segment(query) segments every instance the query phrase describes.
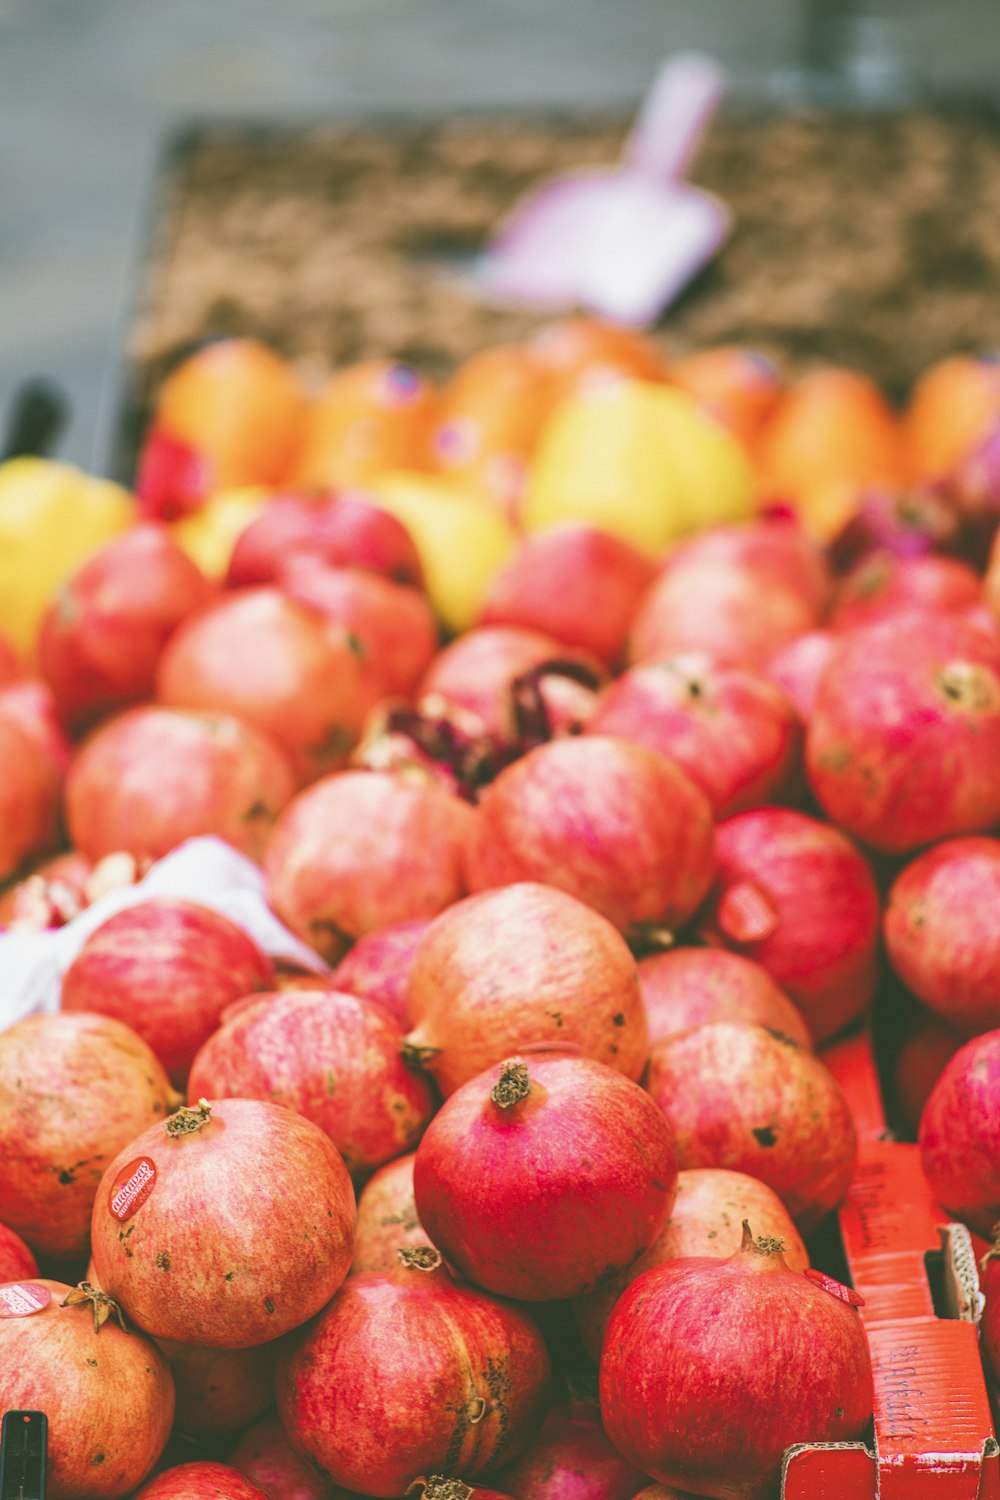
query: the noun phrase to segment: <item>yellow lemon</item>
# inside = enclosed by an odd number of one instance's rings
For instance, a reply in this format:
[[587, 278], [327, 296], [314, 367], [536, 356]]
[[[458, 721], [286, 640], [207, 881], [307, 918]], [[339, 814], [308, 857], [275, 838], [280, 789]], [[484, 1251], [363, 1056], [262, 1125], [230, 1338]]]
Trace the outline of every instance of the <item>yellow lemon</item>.
[[261, 513], [271, 496], [271, 491], [262, 487], [249, 487], [241, 489], [217, 492], [209, 497], [201, 508], [173, 523], [171, 529], [175, 541], [209, 578], [217, 580], [225, 576], [236, 540], [245, 528]]
[[30, 659], [43, 613], [59, 588], [93, 553], [127, 529], [135, 518], [135, 502], [126, 490], [110, 481], [89, 476], [74, 466], [35, 457], [18, 457], [0, 465], [0, 631], [23, 657]]
[[514, 550], [515, 533], [499, 511], [480, 496], [447, 481], [417, 472], [398, 470], [385, 473], [367, 486], [367, 493], [408, 528], [423, 566], [427, 593], [444, 626], [456, 633], [475, 624], [492, 579]]
[[544, 428], [529, 472], [521, 512], [525, 529], [532, 532], [566, 520], [586, 521], [655, 555], [676, 538], [713, 525], [745, 519], [753, 514], [753, 477], [749, 461], [740, 441], [679, 388], [642, 380], [618, 379], [580, 390], [557, 407]]

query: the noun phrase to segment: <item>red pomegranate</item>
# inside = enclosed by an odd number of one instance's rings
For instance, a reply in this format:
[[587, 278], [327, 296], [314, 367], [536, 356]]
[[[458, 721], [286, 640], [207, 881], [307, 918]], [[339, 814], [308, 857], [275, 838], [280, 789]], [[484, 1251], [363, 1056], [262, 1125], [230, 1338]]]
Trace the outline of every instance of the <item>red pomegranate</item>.
[[717, 564], [723, 567], [732, 566], [743, 569], [765, 590], [771, 587], [789, 588], [798, 593], [804, 605], [817, 614], [825, 611], [832, 585], [830, 570], [823, 551], [800, 526], [797, 519], [783, 515], [761, 517], [749, 522], [712, 527], [693, 536], [671, 549], [666, 559], [665, 572], [682, 563]]
[[352, 1276], [279, 1366], [277, 1389], [279, 1414], [291, 1441], [337, 1483], [380, 1497], [400, 1497], [419, 1476], [448, 1469], [473, 1477], [520, 1453], [546, 1410], [550, 1368], [544, 1343], [532, 1319], [523, 1311], [451, 1279], [436, 1250], [401, 1250], [396, 1269]]
[[86, 1284], [80, 1290], [55, 1280], [34, 1278], [0, 1287], [0, 1411], [44, 1411], [48, 1421], [47, 1500], [116, 1500], [132, 1493], [157, 1461], [167, 1441], [174, 1413], [174, 1383], [166, 1361], [150, 1340], [135, 1332], [125, 1332], [109, 1299]]
[[271, 1500], [266, 1494], [229, 1465], [211, 1461], [195, 1461], [166, 1469], [134, 1493], [131, 1500]]
[[263, 511], [238, 536], [230, 558], [226, 582], [230, 587], [270, 583], [286, 560], [301, 555], [319, 559], [331, 566], [365, 568], [404, 585], [422, 585], [422, 570], [417, 552], [405, 527], [395, 517], [360, 495], [342, 494], [289, 494], [273, 496]]
[[330, 977], [331, 984], [339, 990], [378, 1002], [405, 1028], [409, 1023], [408, 993], [410, 969], [417, 944], [430, 923], [430, 918], [417, 918], [394, 924], [363, 936], [348, 952]]
[[265, 1416], [245, 1431], [230, 1454], [228, 1462], [249, 1480], [260, 1488], [269, 1500], [342, 1500], [347, 1500], [347, 1492], [335, 1487], [293, 1448], [277, 1416]]
[[95, 877], [93, 862], [76, 849], [47, 857], [33, 866], [18, 880], [6, 887], [0, 895], [0, 927], [36, 930], [61, 927], [77, 915], [91, 902], [91, 893], [105, 872]]
[[362, 643], [345, 628], [328, 623], [320, 613], [292, 601], [278, 587], [262, 586], [231, 593], [189, 615], [171, 638], [160, 657], [156, 675], [156, 695], [161, 703], [185, 709], [231, 713], [274, 740], [286, 753], [301, 784], [343, 766], [359, 736], [366, 716], [382, 694], [382, 680]]
[[461, 866], [463, 843], [475, 813], [467, 804], [435, 785], [408, 781], [385, 772], [350, 771], [324, 778], [295, 797], [275, 827], [265, 858], [271, 904], [289, 927], [333, 964], [339, 960], [353, 941], [393, 923], [434, 916], [466, 892]]
[[402, 1152], [413, 1149], [435, 1106], [426, 1080], [403, 1065], [401, 1054], [403, 1034], [396, 1022], [378, 1005], [335, 990], [298, 990], [266, 995], [238, 1008], [203, 1045], [192, 1066], [188, 1088], [189, 1102], [196, 1103], [199, 1097], [260, 1099], [283, 1105], [310, 1120], [330, 1138], [352, 1174], [363, 1176]]
[[675, 1147], [663, 1115], [644, 1091], [619, 1073], [591, 1059], [554, 1050], [522, 1055], [485, 1071], [453, 1094], [431, 1122], [417, 1152], [413, 1183], [418, 1214], [432, 1241], [464, 1276], [498, 1294], [534, 1302], [581, 1295], [632, 1263], [650, 1244], [670, 1211], [676, 1190]]
[[962, 1045], [965, 1039], [921, 1007], [916, 1007], [918, 1014], [911, 1016], [904, 1032], [896, 1041], [889, 1067], [892, 1096], [901, 1124], [909, 1139], [915, 1139], [921, 1115], [932, 1090], [946, 1065]]
[[837, 1082], [820, 1060], [785, 1037], [751, 1024], [715, 1021], [657, 1043], [651, 1053], [647, 1088], [673, 1130], [680, 1168], [717, 1167], [746, 1172], [774, 1189], [803, 1234], [809, 1233], [843, 1199], [854, 1173], [857, 1145], [850, 1109]]
[[1000, 817], [1000, 641], [955, 616], [924, 614], [913, 628], [902, 629], [896, 619], [845, 634], [824, 674], [807, 732], [807, 768], [813, 791], [828, 815], [849, 833], [880, 851], [903, 854], [946, 837], [990, 830]]
[[58, 841], [60, 781], [41, 757], [29, 736], [19, 725], [0, 712], [0, 881], [14, 874], [24, 863], [54, 848]]
[[594, 910], [556, 888], [523, 881], [458, 902], [435, 919], [417, 947], [410, 974], [409, 1009], [415, 1023], [406, 1040], [411, 1055], [432, 1074], [445, 1096], [510, 1053], [532, 1044], [563, 1043], [638, 1080], [648, 1059], [648, 1033], [634, 958], [617, 929]]
[[122, 1305], [131, 1322], [159, 1337], [221, 1348], [244, 1348], [273, 1340], [313, 1316], [328, 1301], [349, 1270], [356, 1210], [352, 1185], [342, 1159], [320, 1128], [280, 1105], [240, 1099], [182, 1108], [163, 1123], [135, 1137], [108, 1167], [99, 1187], [92, 1217], [92, 1252], [99, 1284]]
[[539, 1432], [519, 1459], [496, 1474], [496, 1481], [521, 1500], [631, 1500], [637, 1486], [643, 1483], [644, 1475], [613, 1447], [604, 1430], [597, 1401], [571, 1398], [568, 1403], [552, 1406]]
[[156, 860], [187, 838], [212, 833], [254, 859], [261, 857], [273, 820], [292, 794], [295, 785], [286, 756], [272, 742], [230, 714], [195, 713], [152, 706], [129, 710], [99, 727], [80, 749], [66, 779], [65, 811], [71, 840], [93, 860], [121, 850]]
[[0, 1223], [0, 1282], [12, 1281], [36, 1276], [38, 1272], [38, 1265], [32, 1252], [20, 1236], [5, 1224]]
[[651, 1043], [709, 1021], [746, 1021], [775, 1029], [806, 1048], [813, 1046], [810, 1033], [800, 1012], [759, 964], [727, 950], [712, 948], [679, 948], [645, 956], [638, 963], [639, 981], [648, 1023]]
[[815, 629], [798, 636], [771, 658], [767, 666], [767, 675], [785, 691], [794, 703], [801, 719], [807, 723], [812, 712], [820, 679], [835, 649], [837, 640], [833, 632], [827, 629]]
[[189, 1436], [200, 1437], [236, 1433], [261, 1416], [273, 1403], [275, 1368], [275, 1348], [271, 1343], [246, 1349], [208, 1348], [167, 1339], [156, 1339], [171, 1369], [176, 1391], [175, 1429]]
[[980, 1333], [986, 1368], [994, 1386], [1000, 1383], [1000, 1263], [1000, 1237], [994, 1229], [992, 1247], [981, 1260], [979, 1265], [984, 1304], [980, 1328]]
[[468, 714], [476, 730], [506, 738], [512, 731], [511, 686], [516, 679], [548, 662], [566, 658], [566, 648], [555, 638], [540, 631], [512, 625], [485, 625], [469, 631], [443, 648], [431, 664], [420, 685], [419, 696], [421, 703], [434, 710], [438, 705]]
[[352, 1273], [391, 1270], [397, 1265], [399, 1249], [430, 1245], [430, 1240], [419, 1221], [416, 1209], [413, 1184], [415, 1153], [409, 1153], [381, 1167], [366, 1183], [359, 1196]]
[[717, 827], [717, 876], [701, 929], [708, 940], [734, 950], [759, 963], [798, 1006], [816, 1042], [828, 1039], [865, 1011], [874, 993], [878, 977], [879, 895], [869, 864], [846, 835], [818, 819], [791, 809], [764, 808], [737, 815]]
[[407, 1494], [415, 1497], [419, 1500], [511, 1500], [510, 1496], [502, 1495], [494, 1489], [467, 1485], [463, 1481], [440, 1475], [431, 1475], [426, 1480], [422, 1477], [409, 1487]]
[[71, 760], [73, 750], [59, 717], [55, 698], [49, 686], [39, 677], [24, 677], [0, 687], [0, 717], [21, 729], [35, 747], [49, 775], [51, 783], [60, 787]]
[[175, 1086], [183, 1088], [195, 1053], [215, 1030], [225, 1007], [236, 999], [274, 985], [274, 968], [269, 958], [242, 929], [217, 912], [196, 903], [168, 898], [153, 898], [120, 911], [94, 931], [64, 975], [61, 996], [62, 1010], [99, 1012], [127, 1022], [156, 1054]]
[[[729, 1258], [684, 1258], [651, 1269], [633, 1283], [618, 1302], [609, 1320], [600, 1373], [601, 1404], [608, 1436], [626, 1457], [660, 1482], [726, 1500], [770, 1500], [778, 1489], [783, 1452], [792, 1444], [848, 1441], [861, 1438], [872, 1416], [873, 1386], [867, 1338], [856, 1309], [834, 1292], [789, 1269], [773, 1239], [754, 1240], [748, 1226], [741, 1248]], [[774, 1399], [779, 1388], [790, 1393], [787, 1400]], [[714, 1419], [706, 1423], [703, 1415], [710, 1406]]]
[[795, 706], [778, 685], [753, 672], [720, 666], [701, 653], [690, 653], [631, 668], [603, 692], [587, 727], [587, 733], [615, 736], [660, 752], [675, 762], [706, 795], [717, 818], [771, 802], [794, 800], [800, 788], [802, 729]]
[[982, 580], [972, 567], [956, 559], [929, 554], [903, 558], [889, 551], [881, 550], [870, 554], [855, 565], [837, 587], [829, 622], [835, 632], [872, 624], [912, 611], [957, 612], [978, 604], [982, 596]]
[[953, 1031], [966, 1038], [1000, 1026], [1000, 931], [995, 914], [1000, 903], [1000, 839], [964, 836], [939, 843], [910, 862], [897, 877], [890, 890], [884, 918], [885, 941], [890, 962], [906, 986]]
[[64, 1260], [85, 1255], [92, 1204], [105, 1168], [120, 1149], [156, 1121], [161, 1122], [176, 1098], [166, 1075], [148, 1046], [126, 1024], [108, 1017], [82, 1013], [29, 1015], [0, 1034], [0, 1218], [26, 1239], [35, 1253]]
[[699, 1256], [730, 1256], [742, 1245], [742, 1220], [751, 1220], [762, 1233], [781, 1242], [786, 1263], [792, 1271], [805, 1271], [809, 1265], [809, 1255], [790, 1215], [775, 1192], [763, 1182], [742, 1172], [716, 1168], [693, 1168], [678, 1172], [677, 1196], [670, 1216], [650, 1246], [627, 1271], [615, 1277], [608, 1285], [574, 1302], [574, 1314], [585, 1348], [593, 1360], [599, 1363], [608, 1317], [625, 1288], [647, 1269], [682, 1257]]
[[676, 929], [692, 915], [711, 883], [715, 857], [711, 809], [703, 794], [675, 764], [656, 752], [609, 737], [595, 735], [543, 744], [506, 768], [484, 792], [467, 843], [465, 864], [468, 886], [473, 892], [523, 881], [541, 881], [567, 891], [625, 930]]
[[634, 1496], [632, 1500], [690, 1500], [690, 1494], [685, 1495], [672, 1486], [666, 1486], [658, 1484], [652, 1484], [647, 1486]]
[[161, 523], [149, 522], [137, 524], [99, 550], [63, 586], [41, 622], [38, 643], [39, 669], [53, 691], [62, 719], [76, 731], [107, 710], [152, 696], [156, 663], [166, 641], [183, 618], [211, 596], [213, 587]]
[[965, 1043], [944, 1067], [931, 1092], [920, 1119], [918, 1136], [924, 1173], [938, 1203], [987, 1237], [1000, 1217], [1000, 1030], [993, 1030]]

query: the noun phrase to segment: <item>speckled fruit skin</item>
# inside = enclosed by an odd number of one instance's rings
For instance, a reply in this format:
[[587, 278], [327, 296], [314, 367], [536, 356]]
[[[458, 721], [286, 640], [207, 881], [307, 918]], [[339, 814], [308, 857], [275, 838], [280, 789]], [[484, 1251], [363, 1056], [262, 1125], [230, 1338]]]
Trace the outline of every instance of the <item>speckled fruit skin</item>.
[[645, 1475], [613, 1447], [604, 1430], [597, 1401], [571, 1400], [550, 1410], [539, 1432], [519, 1459], [496, 1474], [496, 1481], [519, 1500], [631, 1500], [637, 1486], [643, 1483]]
[[967, 1038], [1000, 1025], [1000, 923], [995, 915], [1000, 907], [1000, 840], [984, 837], [967, 837], [943, 841], [913, 860], [896, 878], [890, 891], [884, 917], [884, 933], [889, 960], [899, 977], [943, 1022]]
[[244, 930], [217, 912], [194, 902], [155, 897], [113, 915], [90, 936], [63, 977], [60, 1007], [65, 1011], [89, 1011], [110, 1015], [130, 1025], [153, 1050], [176, 1087], [183, 1088], [195, 1053], [214, 1031], [226, 1006], [252, 992], [270, 988], [274, 981], [274, 965]]
[[150, 1049], [127, 1025], [112, 1018], [82, 1013], [31, 1015], [0, 1034], [0, 1218], [26, 1240], [35, 1253], [60, 1259], [85, 1256], [94, 1197], [106, 1166], [123, 1146], [165, 1116], [177, 1098], [166, 1075]]
[[993, 1030], [964, 1044], [945, 1066], [926, 1103], [920, 1121], [918, 1136], [924, 1172], [938, 1203], [987, 1237], [1000, 1217], [1000, 1030]]
[[787, 1039], [753, 1024], [719, 1022], [706, 1024], [658, 1043], [652, 1050], [646, 1086], [675, 1133], [679, 1168], [718, 1167], [747, 1173], [773, 1188], [803, 1234], [808, 1234], [841, 1201], [853, 1177], [858, 1143], [848, 1104], [830, 1071], [813, 1055]]
[[727, 1259], [685, 1258], [649, 1270], [631, 1284], [611, 1313], [601, 1362], [600, 1391], [605, 1427], [614, 1445], [646, 1473], [665, 1484], [723, 1500], [770, 1500], [777, 1493], [782, 1455], [792, 1443], [851, 1441], [861, 1437], [871, 1417], [874, 1394], [867, 1338], [856, 1309], [803, 1276], [785, 1268], [780, 1254], [762, 1253], [752, 1245]]
[[450, 1278], [435, 1252], [407, 1252], [425, 1258], [421, 1264], [399, 1264], [393, 1271], [352, 1276], [280, 1364], [277, 1384], [278, 1412], [292, 1442], [337, 1483], [379, 1497], [399, 1497], [418, 1476], [448, 1472], [474, 1477], [520, 1452], [546, 1411], [549, 1383], [549, 1358], [539, 1331], [525, 1312]]
[[227, 571], [226, 586], [237, 587], [270, 582], [288, 558], [303, 553], [336, 567], [365, 568], [402, 584], [421, 585], [422, 571], [418, 555], [406, 530], [396, 518], [361, 496], [294, 492], [276, 495], [236, 540]]
[[350, 771], [323, 778], [294, 798], [277, 822], [265, 858], [270, 902], [288, 926], [332, 963], [338, 962], [353, 941], [394, 923], [433, 916], [466, 893], [461, 864], [463, 843], [475, 814], [469, 805], [432, 784], [413, 784], [384, 772]]
[[635, 961], [622, 936], [606, 918], [561, 890], [531, 882], [520, 882], [459, 901], [435, 919], [417, 947], [410, 974], [409, 1005], [415, 1024], [406, 1041], [414, 1050], [433, 1049], [422, 1061], [445, 1095], [520, 1047], [540, 1043], [572, 1044], [586, 1055], [638, 1080], [648, 1057], [648, 1035]]
[[206, 1461], [200, 1461], [176, 1466], [164, 1471], [134, 1493], [132, 1500], [271, 1500], [268, 1496], [228, 1464]]
[[924, 614], [907, 629], [895, 620], [849, 632], [837, 648], [822, 679], [806, 734], [807, 771], [816, 797], [830, 817], [854, 837], [882, 852], [902, 854], [951, 836], [988, 831], [1000, 817], [1000, 643], [984, 631], [955, 617]]
[[873, 997], [877, 982], [880, 902], [875, 880], [866, 859], [845, 834], [814, 817], [791, 809], [765, 807], [726, 819], [717, 827], [717, 874], [702, 923], [703, 936], [758, 962], [798, 1006], [816, 1043], [827, 1040], [864, 1012]]
[[887, 549], [880, 549], [859, 561], [838, 584], [829, 619], [830, 627], [837, 632], [877, 623], [902, 613], [917, 611], [956, 612], [976, 605], [982, 599], [982, 580], [973, 568], [957, 559], [930, 554], [902, 558]]
[[[486, 1071], [454, 1093], [434, 1118], [418, 1149], [413, 1181], [418, 1215], [435, 1245], [464, 1276], [498, 1294], [532, 1302], [568, 1298], [590, 1290], [632, 1263], [652, 1241], [674, 1204], [677, 1169], [674, 1142], [663, 1115], [645, 1092], [620, 1074], [578, 1054], [527, 1053]], [[500, 1104], [513, 1068], [518, 1074], [513, 1103]]]
[[408, 995], [410, 967], [417, 944], [429, 925], [430, 918], [417, 918], [380, 929], [359, 939], [341, 961], [329, 980], [336, 989], [380, 1003], [404, 1029], [409, 1025]]
[[419, 697], [421, 701], [440, 699], [447, 705], [473, 715], [483, 730], [500, 735], [508, 734], [511, 727], [510, 686], [514, 679], [546, 662], [566, 655], [566, 649], [553, 637], [541, 631], [513, 625], [492, 625], [475, 628], [452, 641], [437, 654], [420, 684]]
[[648, 1020], [651, 1044], [694, 1026], [717, 1020], [742, 1021], [766, 1026], [779, 1031], [805, 1047], [812, 1048], [812, 1038], [800, 1012], [762, 966], [738, 954], [715, 948], [677, 948], [643, 957], [638, 964], [639, 981]]
[[0, 1283], [36, 1276], [38, 1271], [37, 1261], [30, 1249], [20, 1236], [7, 1226], [0, 1222]]
[[731, 1256], [741, 1245], [743, 1219], [747, 1219], [759, 1234], [782, 1240], [785, 1261], [791, 1270], [802, 1271], [809, 1266], [808, 1252], [793, 1221], [776, 1193], [763, 1182], [744, 1173], [718, 1168], [693, 1168], [678, 1172], [677, 1195], [671, 1215], [647, 1251], [624, 1273], [607, 1286], [574, 1302], [574, 1314], [585, 1347], [595, 1363], [599, 1362], [608, 1318], [623, 1290], [649, 1268], [685, 1256]]
[[415, 1151], [384, 1165], [368, 1180], [359, 1195], [352, 1273], [392, 1270], [398, 1263], [398, 1249], [429, 1246], [431, 1242], [417, 1215], [413, 1186]]
[[[188, 1133], [169, 1136], [163, 1123], [134, 1138], [109, 1166], [96, 1195], [92, 1223], [92, 1253], [100, 1286], [121, 1303], [130, 1322], [157, 1336], [223, 1348], [244, 1348], [275, 1339], [314, 1315], [332, 1296], [350, 1268], [356, 1210], [353, 1189], [341, 1156], [319, 1128], [281, 1105], [239, 1099], [215, 1101], [208, 1120]], [[145, 1155], [157, 1170], [151, 1192], [124, 1222], [116, 1218], [109, 1205], [121, 1169]]]
[[474, 892], [522, 881], [540, 881], [560, 888], [599, 911], [622, 930], [645, 926], [676, 928], [691, 916], [711, 884], [715, 855], [711, 809], [705, 796], [681, 770], [659, 753], [606, 735], [560, 739], [537, 747], [505, 769], [483, 794], [469, 835], [465, 863], [468, 886]]
[[401, 1054], [403, 1033], [391, 1016], [376, 1004], [333, 990], [298, 990], [263, 996], [238, 1010], [201, 1048], [192, 1067], [188, 1090], [189, 1104], [201, 1097], [259, 1099], [286, 1106], [315, 1124], [333, 1141], [351, 1174], [363, 1176], [404, 1151], [413, 1149], [434, 1108], [434, 1097], [426, 1080], [405, 1066]]
[[150, 1340], [135, 1332], [125, 1333], [112, 1319], [96, 1331], [90, 1305], [63, 1307], [61, 1302], [73, 1290], [67, 1283], [31, 1277], [32, 1284], [47, 1288], [52, 1297], [47, 1307], [28, 1316], [0, 1318], [0, 1409], [45, 1411], [48, 1421], [47, 1500], [115, 1500], [131, 1493], [155, 1464], [167, 1441], [174, 1413], [174, 1383], [166, 1361]]
[[335, 1487], [306, 1459], [293, 1448], [277, 1416], [267, 1415], [246, 1429], [229, 1455], [229, 1463], [250, 1481], [261, 1487], [270, 1500], [346, 1500], [347, 1492]]
[[176, 1390], [175, 1428], [178, 1432], [194, 1437], [236, 1433], [261, 1416], [273, 1403], [274, 1373], [276, 1350], [273, 1344], [260, 1345], [249, 1349], [221, 1349], [180, 1343], [174, 1340], [158, 1339], [157, 1344], [170, 1366]]
[[807, 722], [811, 714], [822, 675], [836, 647], [836, 637], [829, 629], [815, 629], [798, 636], [774, 656], [767, 665], [767, 675], [782, 688], [793, 701], [802, 720]]

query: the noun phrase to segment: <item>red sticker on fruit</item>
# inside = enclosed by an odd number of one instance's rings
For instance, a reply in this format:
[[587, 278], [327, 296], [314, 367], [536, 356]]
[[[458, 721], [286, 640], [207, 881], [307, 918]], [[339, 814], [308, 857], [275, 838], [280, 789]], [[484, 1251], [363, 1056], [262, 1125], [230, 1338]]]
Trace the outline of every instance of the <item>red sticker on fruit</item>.
[[149, 1197], [155, 1185], [157, 1174], [156, 1166], [150, 1158], [143, 1156], [131, 1161], [118, 1173], [110, 1189], [108, 1204], [110, 1212], [116, 1220], [123, 1222], [133, 1216]]
[[848, 1287], [821, 1271], [814, 1268], [805, 1269], [803, 1274], [815, 1284], [847, 1303], [855, 1307], [865, 1306], [864, 1299], [853, 1289]]
[[42, 1310], [50, 1304], [52, 1295], [49, 1289], [36, 1283], [24, 1282], [14, 1282], [0, 1285], [0, 1318], [11, 1318], [28, 1316]]

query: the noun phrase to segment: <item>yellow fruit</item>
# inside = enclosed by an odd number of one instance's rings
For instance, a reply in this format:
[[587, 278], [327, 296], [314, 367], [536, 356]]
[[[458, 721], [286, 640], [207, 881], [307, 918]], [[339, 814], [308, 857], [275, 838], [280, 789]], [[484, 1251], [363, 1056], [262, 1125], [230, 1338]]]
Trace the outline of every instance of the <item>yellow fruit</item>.
[[584, 390], [559, 405], [544, 428], [528, 476], [521, 512], [525, 530], [534, 531], [568, 520], [584, 521], [656, 554], [677, 537], [714, 525], [748, 518], [753, 512], [753, 481], [749, 461], [740, 442], [681, 389], [647, 381], [620, 378]]
[[427, 592], [434, 607], [447, 629], [457, 632], [474, 625], [493, 577], [508, 559], [515, 546], [514, 532], [498, 510], [478, 495], [445, 480], [415, 472], [399, 470], [385, 474], [368, 486], [366, 492], [407, 527], [421, 560]]
[[35, 457], [18, 457], [0, 465], [0, 631], [27, 661], [32, 655], [41, 618], [57, 590], [93, 553], [127, 529], [135, 518], [135, 504], [128, 492], [113, 482], [89, 476], [73, 466]]
[[217, 580], [225, 576], [235, 542], [244, 529], [260, 514], [269, 500], [271, 492], [262, 486], [219, 492], [211, 496], [199, 510], [180, 519], [171, 526], [173, 537], [178, 544], [209, 578]]

